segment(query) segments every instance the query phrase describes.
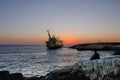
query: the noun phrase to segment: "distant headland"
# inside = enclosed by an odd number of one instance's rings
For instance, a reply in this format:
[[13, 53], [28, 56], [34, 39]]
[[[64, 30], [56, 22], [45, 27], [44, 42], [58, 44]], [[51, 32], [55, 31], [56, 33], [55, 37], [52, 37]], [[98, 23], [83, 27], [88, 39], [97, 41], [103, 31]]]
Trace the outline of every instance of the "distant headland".
[[109, 50], [107, 51], [112, 50], [120, 50], [120, 42], [102, 42], [100, 43], [87, 43], [74, 45], [69, 48], [71, 48], [79, 50], [104, 50], [102, 51], [106, 50], [104, 51]]

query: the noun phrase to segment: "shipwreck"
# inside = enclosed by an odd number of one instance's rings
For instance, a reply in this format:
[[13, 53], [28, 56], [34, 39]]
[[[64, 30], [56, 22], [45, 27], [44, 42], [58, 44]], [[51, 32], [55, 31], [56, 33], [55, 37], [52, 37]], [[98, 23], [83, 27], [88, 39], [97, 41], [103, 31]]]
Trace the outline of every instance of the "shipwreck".
[[55, 49], [63, 47], [63, 41], [58, 38], [57, 38], [53, 35], [51, 38], [51, 33], [50, 35], [49, 30], [47, 30], [48, 35], [49, 39], [50, 40], [46, 41], [46, 45], [48, 48], [49, 49]]

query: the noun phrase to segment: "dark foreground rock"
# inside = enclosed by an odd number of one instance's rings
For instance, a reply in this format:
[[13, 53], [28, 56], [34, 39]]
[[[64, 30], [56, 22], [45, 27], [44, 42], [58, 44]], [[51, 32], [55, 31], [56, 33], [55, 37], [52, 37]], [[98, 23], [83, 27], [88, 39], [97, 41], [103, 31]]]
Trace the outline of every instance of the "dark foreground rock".
[[26, 78], [21, 75], [22, 74], [16, 73], [15, 74], [17, 75], [12, 75], [8, 73], [10, 72], [6, 71], [0, 72], [0, 80], [11, 80], [11, 76], [12, 78], [12, 80], [120, 80], [120, 58], [109, 58], [111, 59], [106, 59], [90, 60], [80, 61], [74, 65], [65, 67], [62, 69], [52, 71], [46, 75], [45, 76], [37, 77], [33, 77], [29, 78], [31, 77], [27, 78], [26, 76]]
[[22, 74], [20, 73], [15, 73], [11, 74], [7, 71], [0, 71], [0, 80], [24, 80], [24, 78]]
[[55, 70], [51, 72], [47, 75], [46, 80], [90, 80], [89, 77], [85, 76], [85, 74], [80, 71], [74, 71], [73, 73], [73, 67], [71, 66], [67, 67], [63, 68], [65, 69]]

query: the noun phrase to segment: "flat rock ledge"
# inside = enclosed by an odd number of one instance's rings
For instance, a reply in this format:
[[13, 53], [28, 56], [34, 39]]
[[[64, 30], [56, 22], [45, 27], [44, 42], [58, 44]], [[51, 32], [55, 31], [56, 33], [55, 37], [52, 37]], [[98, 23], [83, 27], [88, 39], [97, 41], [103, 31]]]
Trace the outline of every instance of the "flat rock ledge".
[[115, 51], [120, 50], [120, 42], [112, 42], [114, 43], [110, 42], [105, 42], [107, 43], [91, 43], [79, 44], [72, 46], [69, 48], [80, 50], [92, 50], [95, 51], [93, 50], [102, 51]]
[[[1, 70], [0, 75], [0, 80], [113, 80], [120, 80], [120, 58], [112, 58], [108, 59], [104, 59], [90, 60], [79, 61], [79, 62], [71, 66], [64, 67], [63, 69], [54, 70], [47, 74], [47, 75], [39, 77], [32, 77], [26, 78], [28, 77], [23, 77], [22, 74], [18, 73], [16, 73], [13, 75], [14, 74], [9, 74], [9, 72], [7, 72], [7, 71], [3, 73]], [[5, 79], [6, 77], [7, 78], [8, 79]], [[7, 77], [9, 77], [9, 79], [8, 78]], [[1, 79], [3, 78], [4, 78], [4, 79]], [[12, 76], [12, 79], [11, 78]]]

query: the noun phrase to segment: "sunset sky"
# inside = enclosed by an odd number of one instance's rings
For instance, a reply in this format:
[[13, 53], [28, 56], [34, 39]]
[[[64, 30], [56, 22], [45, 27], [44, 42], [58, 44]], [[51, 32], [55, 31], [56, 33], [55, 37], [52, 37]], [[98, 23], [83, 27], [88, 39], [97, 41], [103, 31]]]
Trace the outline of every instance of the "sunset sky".
[[45, 43], [46, 40], [48, 40], [48, 36], [46, 31], [49, 30], [52, 35], [59, 36], [61, 40], [63, 40], [65, 44], [74, 44], [78, 43], [95, 42], [100, 42], [115, 41], [119, 42], [120, 40], [120, 0], [0, 0], [0, 44], [41, 44]]

